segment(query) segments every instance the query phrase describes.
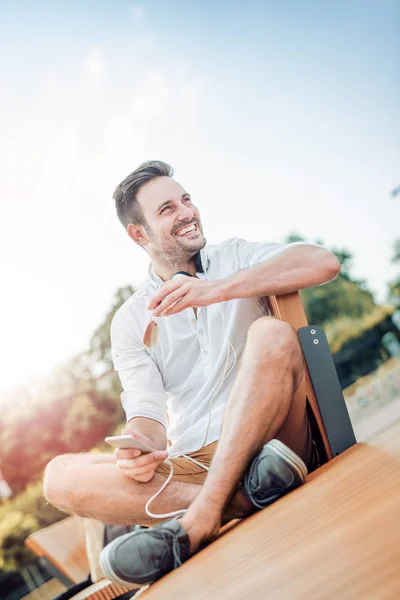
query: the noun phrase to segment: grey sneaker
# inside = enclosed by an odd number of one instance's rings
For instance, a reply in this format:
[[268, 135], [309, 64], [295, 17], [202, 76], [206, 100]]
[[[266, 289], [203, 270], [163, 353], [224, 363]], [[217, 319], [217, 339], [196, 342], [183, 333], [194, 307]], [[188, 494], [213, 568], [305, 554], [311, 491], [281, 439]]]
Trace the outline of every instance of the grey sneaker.
[[252, 462], [245, 475], [240, 488], [246, 497], [256, 508], [260, 509], [264, 508], [303, 483], [308, 473], [306, 465], [299, 456], [279, 440], [274, 439], [264, 445], [262, 451]]
[[178, 567], [189, 558], [189, 537], [177, 519], [173, 518], [161, 524], [150, 527], [136, 526], [134, 531], [126, 534], [114, 540], [103, 549], [100, 555], [100, 564], [105, 576], [112, 581], [127, 587], [136, 587], [155, 582], [170, 571]]

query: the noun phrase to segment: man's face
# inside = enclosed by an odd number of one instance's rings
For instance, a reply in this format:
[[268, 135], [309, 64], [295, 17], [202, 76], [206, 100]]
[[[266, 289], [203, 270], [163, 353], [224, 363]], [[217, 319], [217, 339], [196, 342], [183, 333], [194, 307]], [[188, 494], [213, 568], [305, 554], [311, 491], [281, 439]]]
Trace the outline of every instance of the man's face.
[[139, 190], [137, 198], [146, 221], [144, 228], [148, 242], [146, 248], [149, 254], [156, 254], [163, 260], [176, 262], [188, 260], [194, 256], [206, 243], [203, 233], [199, 212], [192, 202], [190, 196], [181, 185], [171, 178], [167, 177], [159, 177], [150, 181]]

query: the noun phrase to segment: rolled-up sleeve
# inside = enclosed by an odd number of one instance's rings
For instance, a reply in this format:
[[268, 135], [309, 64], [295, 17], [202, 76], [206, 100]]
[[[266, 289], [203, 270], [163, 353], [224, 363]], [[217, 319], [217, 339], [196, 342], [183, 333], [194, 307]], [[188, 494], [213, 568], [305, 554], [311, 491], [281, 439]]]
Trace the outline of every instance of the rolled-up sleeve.
[[166, 403], [167, 397], [159, 370], [151, 357], [143, 346], [142, 338], [139, 326], [124, 317], [118, 310], [113, 319], [110, 332], [111, 340], [111, 352], [115, 370], [118, 372], [123, 389], [121, 400], [128, 421], [134, 417], [146, 417], [158, 421], [167, 428], [166, 409]]

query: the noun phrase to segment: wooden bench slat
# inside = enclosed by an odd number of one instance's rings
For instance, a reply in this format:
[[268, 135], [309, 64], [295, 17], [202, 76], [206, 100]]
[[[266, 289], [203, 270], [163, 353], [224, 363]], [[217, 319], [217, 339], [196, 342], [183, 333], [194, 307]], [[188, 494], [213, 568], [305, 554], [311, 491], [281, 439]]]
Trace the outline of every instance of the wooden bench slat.
[[[74, 596], [73, 595], [73, 600], [112, 600], [118, 596], [128, 591], [128, 588], [116, 584], [107, 579], [102, 579], [83, 590]], [[132, 595], [133, 595], [135, 590], [132, 590]]]
[[312, 474], [306, 484], [266, 509], [244, 520], [182, 566], [143, 592], [143, 600], [173, 600], [190, 597], [194, 600], [266, 600], [315, 598], [319, 600], [337, 598], [344, 600], [368, 600], [400, 598], [400, 449], [400, 420], [366, 444], [357, 444]]
[[90, 569], [87, 557], [85, 540], [83, 528], [78, 517], [69, 517], [45, 528], [29, 536], [25, 542], [26, 546], [32, 550], [36, 555], [45, 557], [52, 563], [75, 584], [85, 580], [88, 576]]

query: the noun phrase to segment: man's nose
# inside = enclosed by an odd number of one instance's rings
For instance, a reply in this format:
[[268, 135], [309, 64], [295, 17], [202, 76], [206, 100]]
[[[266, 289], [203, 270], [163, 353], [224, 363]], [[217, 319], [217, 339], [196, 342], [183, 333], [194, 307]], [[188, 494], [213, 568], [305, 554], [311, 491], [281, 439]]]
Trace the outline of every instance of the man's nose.
[[183, 205], [181, 205], [180, 209], [178, 212], [178, 219], [181, 221], [185, 220], [189, 221], [193, 218], [194, 212], [191, 208]]

